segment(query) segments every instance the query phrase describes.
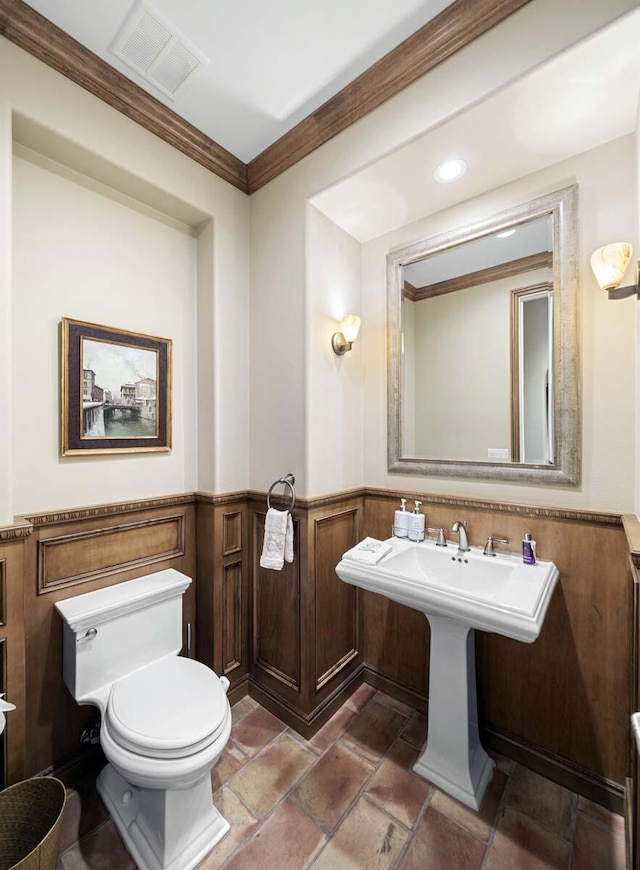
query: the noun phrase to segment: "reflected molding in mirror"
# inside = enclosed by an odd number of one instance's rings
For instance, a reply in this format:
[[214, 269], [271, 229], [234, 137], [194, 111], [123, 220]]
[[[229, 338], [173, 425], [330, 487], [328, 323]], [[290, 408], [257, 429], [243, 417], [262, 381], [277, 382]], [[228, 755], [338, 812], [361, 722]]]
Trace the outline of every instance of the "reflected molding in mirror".
[[[578, 313], [577, 209], [578, 185], [573, 185], [469, 225], [421, 241], [387, 254], [388, 428], [388, 471], [410, 474], [511, 481], [550, 486], [580, 484], [581, 467], [580, 355]], [[441, 385], [440, 393], [446, 393], [448, 409], [455, 408], [456, 429], [471, 432], [483, 423], [478, 416], [490, 412], [496, 396], [489, 392], [486, 403], [463, 391], [464, 376], [452, 377], [452, 371], [476, 368], [478, 357], [471, 356], [469, 360], [438, 358], [428, 372], [420, 372], [414, 359], [413, 368], [405, 361], [405, 296], [423, 306], [446, 293], [458, 308], [458, 314], [448, 313], [449, 320], [430, 323], [431, 335], [468, 325], [471, 315], [464, 309], [463, 293], [481, 294], [489, 285], [464, 280], [435, 278], [430, 293], [407, 284], [406, 271], [417, 263], [432, 266], [439, 254], [455, 261], [462, 258], [462, 245], [472, 249], [475, 243], [547, 218], [550, 223], [550, 253], [531, 255], [531, 271], [513, 278], [505, 298], [511, 296], [507, 317], [495, 318], [506, 324], [499, 339], [506, 349], [499, 367], [499, 380], [509, 385], [499, 414], [510, 422], [494, 447], [508, 446], [505, 450], [486, 449], [482, 459], [476, 446], [456, 447], [454, 456], [446, 456], [447, 451], [413, 444], [416, 410], [427, 410], [425, 426], [452, 426], [452, 417], [444, 412], [442, 398], [419, 391], [421, 374]], [[528, 461], [523, 412], [522, 349], [517, 350], [524, 334], [515, 312], [523, 310], [521, 300], [548, 295], [548, 370], [542, 370], [544, 398], [537, 403], [542, 410], [545, 452]], [[527, 280], [532, 274], [543, 275], [546, 266], [547, 280]], [[503, 281], [501, 266], [487, 270]], [[484, 334], [479, 323], [477, 332], [492, 344], [495, 338]], [[415, 393], [406, 395], [411, 384], [415, 384]]]

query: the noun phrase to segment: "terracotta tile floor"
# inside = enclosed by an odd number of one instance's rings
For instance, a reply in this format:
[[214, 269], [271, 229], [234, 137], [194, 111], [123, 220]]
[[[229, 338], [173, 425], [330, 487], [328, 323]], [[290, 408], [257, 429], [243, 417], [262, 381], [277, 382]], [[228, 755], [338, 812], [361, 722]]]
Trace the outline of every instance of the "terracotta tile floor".
[[[480, 813], [473, 812], [410, 772], [426, 735], [426, 717], [364, 684], [310, 741], [306, 741], [247, 696], [234, 705], [231, 740], [211, 776], [215, 802], [232, 829], [201, 865], [201, 870], [295, 870], [312, 866], [316, 870], [351, 870], [396, 868], [421, 870], [624, 870], [624, 827], [622, 819], [505, 758], [496, 756], [497, 767]], [[58, 870], [129, 870], [134, 867], [91, 782], [84, 782], [69, 790]]]

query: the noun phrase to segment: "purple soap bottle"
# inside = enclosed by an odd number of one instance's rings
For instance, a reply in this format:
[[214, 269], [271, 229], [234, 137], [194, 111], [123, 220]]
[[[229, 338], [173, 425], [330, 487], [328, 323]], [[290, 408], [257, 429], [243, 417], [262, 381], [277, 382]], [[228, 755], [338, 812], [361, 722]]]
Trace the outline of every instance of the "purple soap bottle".
[[523, 540], [522, 546], [523, 563], [533, 565], [536, 563], [536, 542], [532, 539], [532, 535], [530, 533], [526, 533]]

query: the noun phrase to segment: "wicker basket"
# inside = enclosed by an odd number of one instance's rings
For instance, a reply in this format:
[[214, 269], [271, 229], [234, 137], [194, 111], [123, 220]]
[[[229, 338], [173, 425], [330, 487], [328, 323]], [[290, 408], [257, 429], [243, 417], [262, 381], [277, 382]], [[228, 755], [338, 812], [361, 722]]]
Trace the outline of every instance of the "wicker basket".
[[18, 783], [0, 792], [0, 870], [53, 870], [57, 867], [61, 830], [61, 824], [66, 795], [64, 785], [57, 779], [50, 777], [40, 777]]

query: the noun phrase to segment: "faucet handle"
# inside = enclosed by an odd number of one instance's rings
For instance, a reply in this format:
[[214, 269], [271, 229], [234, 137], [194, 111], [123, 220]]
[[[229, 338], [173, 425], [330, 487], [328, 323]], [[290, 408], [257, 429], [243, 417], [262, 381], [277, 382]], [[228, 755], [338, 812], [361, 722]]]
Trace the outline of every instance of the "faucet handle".
[[444, 528], [427, 528], [427, 531], [433, 534], [436, 534], [437, 536], [436, 546], [442, 547], [446, 547], [447, 543], [444, 532]]
[[509, 539], [501, 539], [490, 535], [484, 548], [483, 555], [490, 556], [497, 556], [494, 546], [494, 542], [502, 544], [509, 544]]

